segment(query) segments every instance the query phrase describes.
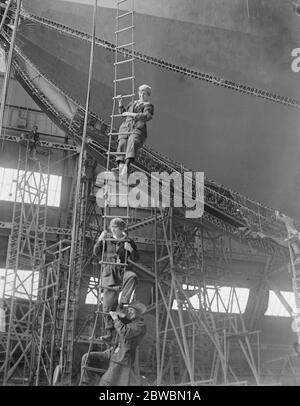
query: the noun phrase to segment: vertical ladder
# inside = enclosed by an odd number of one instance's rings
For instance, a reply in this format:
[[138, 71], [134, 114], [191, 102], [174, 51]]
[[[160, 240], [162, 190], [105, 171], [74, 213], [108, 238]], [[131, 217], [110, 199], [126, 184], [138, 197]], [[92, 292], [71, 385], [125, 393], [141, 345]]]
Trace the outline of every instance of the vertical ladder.
[[[117, 0], [117, 8], [116, 25], [115, 38], [116, 46], [115, 50], [114, 77], [113, 86], [114, 88], [113, 103], [110, 128], [106, 170], [108, 175], [112, 155], [125, 155], [125, 153], [116, 153], [111, 150], [113, 137], [118, 137], [121, 133], [118, 131], [114, 132], [114, 128], [119, 125], [118, 118], [122, 116], [119, 112], [118, 106], [116, 102], [118, 94], [121, 94], [127, 101], [133, 104], [135, 93], [134, 54], [134, 0]], [[108, 187], [105, 196], [103, 219], [103, 227], [106, 231], [110, 219], [114, 217], [110, 205], [111, 198], [115, 195], [110, 192]], [[126, 222], [128, 232], [129, 209], [128, 198], [128, 193], [125, 193], [126, 203], [126, 214], [122, 216], [117, 216], [123, 218]], [[129, 9], [129, 11], [122, 11], [120, 7], [121, 4]], [[117, 191], [117, 197], [119, 197], [119, 203], [122, 196]], [[124, 53], [119, 52], [121, 48]], [[131, 121], [131, 131], [133, 124]], [[129, 136], [131, 132], [126, 134]], [[101, 261], [101, 268], [103, 261]], [[128, 192], [128, 188], [125, 190]]]
[[69, 250], [64, 250], [60, 256], [60, 287], [58, 299], [57, 314], [57, 333], [60, 343], [60, 353], [59, 362], [54, 370], [52, 383], [54, 386], [59, 385], [72, 385], [73, 373], [73, 364], [75, 337], [76, 317], [78, 306], [76, 298], [78, 298], [82, 273], [83, 254], [85, 235], [85, 230], [87, 199], [87, 191], [86, 182], [81, 182], [79, 195], [75, 197], [79, 202], [76, 220], [77, 227], [76, 240], [70, 242], [75, 245], [74, 265], [71, 272], [69, 264], [71, 255]]
[[[132, 131], [133, 123], [131, 123], [131, 131], [126, 133], [113, 130], [119, 127], [122, 116], [119, 112], [117, 97], [120, 93], [127, 103], [134, 103], [135, 89], [134, 52], [134, 30], [135, 26], [134, 21], [134, 0], [116, 0], [116, 6], [115, 57], [114, 63], [113, 96], [113, 104], [111, 117], [110, 130], [108, 134], [109, 138], [107, 154], [106, 171], [106, 192], [104, 196], [103, 223], [103, 230], [107, 230], [110, 220], [115, 217], [122, 218], [126, 223], [126, 232], [128, 232], [128, 224], [130, 216], [128, 197], [128, 186], [126, 182], [126, 188], [121, 188], [127, 192], [121, 195], [116, 188], [114, 192], [111, 191], [109, 184], [110, 169], [112, 158], [118, 155], [125, 155], [125, 153], [117, 153], [112, 151], [112, 139], [116, 140], [119, 135], [130, 135]], [[99, 290], [98, 288], [96, 313], [85, 364], [82, 368], [89, 369], [97, 373], [97, 368], [89, 368], [87, 365], [88, 358], [94, 344], [100, 344], [96, 337], [101, 315], [103, 325], [103, 307], [101, 293], [103, 291], [102, 282], [103, 268], [110, 264], [109, 260], [105, 259], [105, 240], [107, 244], [111, 238], [108, 237], [104, 239], [100, 264]], [[124, 196], [126, 200], [126, 215], [114, 215], [111, 204], [111, 198], [117, 202], [116, 207]], [[127, 256], [124, 263], [118, 263], [118, 266], [127, 267]], [[126, 181], [120, 176], [119, 182]], [[98, 370], [98, 372], [103, 372], [103, 370]]]
[[[114, 155], [120, 155], [122, 154], [111, 151], [112, 138], [116, 138], [120, 135], [130, 135], [131, 132], [127, 133], [116, 131], [113, 130], [120, 124], [119, 118], [123, 116], [119, 112], [117, 100], [117, 96], [121, 94], [126, 103], [126, 104], [134, 102], [135, 92], [135, 80], [134, 57], [135, 53], [134, 48], [135, 44], [134, 37], [134, 30], [135, 26], [134, 19], [134, 0], [117, 0], [116, 19], [115, 44], [114, 78], [113, 83], [114, 90], [110, 129], [109, 134], [109, 144], [107, 154], [107, 170], [109, 170], [110, 159]], [[124, 7], [128, 9], [127, 11], [121, 10], [120, 6], [122, 3], [122, 10]]]

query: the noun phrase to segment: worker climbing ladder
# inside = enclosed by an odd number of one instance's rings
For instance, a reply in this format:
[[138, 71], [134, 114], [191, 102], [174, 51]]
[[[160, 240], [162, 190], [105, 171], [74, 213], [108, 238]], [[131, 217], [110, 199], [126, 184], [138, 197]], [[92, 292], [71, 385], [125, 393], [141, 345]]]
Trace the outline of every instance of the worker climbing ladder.
[[[112, 218], [118, 217], [124, 220], [126, 224], [126, 233], [128, 229], [130, 214], [128, 196], [127, 176], [119, 173], [113, 174], [110, 170], [113, 159], [117, 156], [125, 155], [125, 153], [113, 151], [112, 148], [120, 135], [125, 135], [129, 136], [131, 132], [124, 132], [115, 131], [115, 128], [119, 128], [121, 116], [119, 109], [119, 96], [120, 94], [127, 104], [134, 101], [135, 92], [134, 47], [135, 43], [134, 38], [134, 0], [117, 0], [116, 5], [115, 57], [114, 63], [113, 96], [113, 103], [111, 118], [107, 156], [105, 179], [105, 189], [103, 206], [103, 230], [107, 230], [110, 222]], [[114, 266], [115, 262], [106, 255], [106, 247], [111, 241], [118, 242], [118, 240], [113, 238], [108, 234], [103, 240], [100, 265], [100, 270], [96, 312], [88, 352], [82, 369], [89, 370], [93, 372], [105, 372], [96, 368], [89, 367], [87, 364], [90, 353], [94, 344], [101, 344], [105, 343], [97, 338], [98, 327], [101, 319], [103, 324], [103, 320], [105, 315], [103, 311], [103, 298], [102, 294], [103, 290], [102, 280], [103, 270], [108, 266]], [[127, 254], [124, 263], [118, 263], [118, 267], [126, 268], [127, 264]], [[116, 213], [116, 207], [124, 207], [122, 215]], [[120, 287], [116, 287], [118, 293]], [[131, 131], [133, 124], [131, 122]]]

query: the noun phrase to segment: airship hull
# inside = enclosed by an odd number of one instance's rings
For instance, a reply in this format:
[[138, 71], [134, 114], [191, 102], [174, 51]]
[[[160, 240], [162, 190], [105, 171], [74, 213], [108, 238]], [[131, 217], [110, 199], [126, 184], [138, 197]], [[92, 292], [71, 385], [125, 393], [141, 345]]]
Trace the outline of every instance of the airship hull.
[[[293, 58], [292, 53], [300, 41], [300, 19], [293, 9], [291, 2], [274, 0], [266, 2], [259, 0], [249, 2], [212, 0], [166, 1], [155, 0], [150, 2], [136, 1], [135, 30], [136, 51], [142, 55], [154, 58], [154, 63], [137, 59], [135, 65], [136, 87], [143, 82], [152, 86], [152, 98], [155, 108], [153, 120], [149, 123], [147, 144], [192, 169], [205, 172], [207, 176], [245, 195], [296, 217], [300, 215], [300, 187], [298, 179], [300, 172], [300, 138], [298, 132], [300, 117], [297, 107], [269, 101], [253, 95], [226, 88], [180, 71], [174, 71], [174, 66], [232, 81], [239, 84], [296, 100], [300, 99], [299, 76], [292, 69]], [[38, 69], [63, 90], [81, 103], [85, 104], [90, 47], [86, 34], [91, 34], [93, 4], [92, 0], [71, 1], [55, 0], [48, 2], [40, 0], [24, 0], [23, 7], [27, 13], [61, 24], [56, 28], [36, 21], [22, 20], [16, 41], [21, 50]], [[100, 44], [95, 49], [91, 102], [91, 109], [109, 122], [112, 107], [114, 63], [114, 52]], [[115, 21], [116, 11], [109, 1], [102, 1], [97, 11], [96, 36], [110, 44], [114, 44]], [[69, 34], [67, 29], [74, 30], [74, 35]]]

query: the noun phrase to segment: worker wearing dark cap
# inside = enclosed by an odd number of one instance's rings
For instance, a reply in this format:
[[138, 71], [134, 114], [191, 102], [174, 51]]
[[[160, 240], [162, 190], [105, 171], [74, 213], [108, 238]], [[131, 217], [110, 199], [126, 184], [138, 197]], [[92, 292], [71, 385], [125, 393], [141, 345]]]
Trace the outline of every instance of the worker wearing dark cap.
[[126, 155], [117, 155], [116, 160], [118, 164], [118, 167], [113, 170], [119, 170], [121, 175], [126, 175], [130, 165], [134, 160], [138, 151], [143, 145], [147, 137], [147, 129], [146, 122], [152, 119], [154, 112], [154, 106], [150, 103], [151, 87], [145, 84], [139, 87], [139, 100], [130, 103], [125, 107], [124, 107], [121, 94], [117, 98], [119, 105], [119, 112], [126, 118], [119, 128], [118, 145], [117, 152], [124, 153]]
[[[104, 250], [104, 260], [112, 264], [104, 264], [102, 270], [102, 280], [100, 284], [103, 288], [103, 312], [108, 313], [104, 316], [105, 324], [105, 335], [100, 338], [104, 341], [109, 343], [112, 339], [112, 335], [114, 327], [112, 318], [108, 314], [110, 311], [121, 310], [124, 305], [129, 303], [135, 291], [137, 280], [136, 274], [131, 270], [130, 263], [126, 266], [117, 264], [125, 264], [129, 258], [133, 261], [137, 261], [139, 256], [135, 242], [127, 236], [125, 231], [126, 227], [125, 221], [120, 218], [113, 218], [110, 223], [110, 233], [103, 231], [94, 247], [94, 255], [101, 258], [103, 248]], [[118, 296], [120, 291], [122, 291], [118, 306]]]
[[[117, 334], [117, 340], [115, 345], [103, 352], [94, 352], [84, 354], [82, 358], [81, 367], [81, 380], [80, 385], [85, 386], [91, 385], [106, 386], [119, 386], [138, 385], [139, 383], [134, 374], [133, 367], [135, 359], [136, 350], [141, 341], [146, 333], [146, 324], [141, 316], [146, 311], [146, 307], [142, 302], [134, 301], [127, 306], [125, 312], [125, 317], [121, 317], [117, 312], [110, 311]], [[99, 375], [100, 371], [90, 370], [89, 367], [96, 369], [106, 370], [99, 380]]]

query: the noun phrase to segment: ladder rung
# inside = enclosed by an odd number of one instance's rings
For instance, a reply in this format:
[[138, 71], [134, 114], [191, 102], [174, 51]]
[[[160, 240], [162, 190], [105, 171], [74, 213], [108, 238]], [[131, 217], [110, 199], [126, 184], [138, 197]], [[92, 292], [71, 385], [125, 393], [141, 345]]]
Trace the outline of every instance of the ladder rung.
[[127, 80], [131, 80], [135, 78], [135, 76], [130, 76], [128, 77], [117, 79], [114, 80], [115, 84], [117, 82], [122, 82]]
[[109, 237], [110, 238], [106, 238], [103, 240], [107, 241], [122, 242], [126, 242], [129, 240], [125, 239], [117, 239]]
[[126, 152], [106, 152], [107, 155], [126, 155]]
[[[123, 219], [128, 219], [132, 218], [129, 216], [125, 216], [119, 215], [116, 217]], [[104, 215], [103, 218], [114, 218], [117, 216], [115, 215]]]
[[[135, 95], [135, 93], [131, 94], [128, 94], [122, 95], [122, 98], [127, 98], [136, 96]], [[113, 97], [112, 99], [119, 99], [117, 97]]]
[[121, 114], [113, 114], [115, 115], [110, 115], [111, 118], [116, 117], [125, 117]]
[[119, 61], [114, 63], [115, 67], [117, 65], [119, 65], [131, 62], [135, 61], [134, 60], [134, 58], [129, 58], [131, 59], [122, 60], [124, 61]]
[[106, 265], [113, 265], [124, 266], [128, 266], [128, 264], [124, 263], [113, 262], [105, 261], [99, 261], [100, 266], [101, 264]]
[[131, 42], [127, 43], [124, 43], [126, 44], [116, 46], [116, 49], [126, 48], [124, 47], [135, 45], [135, 42]]
[[131, 14], [132, 16], [134, 13], [133, 9], [132, 11], [127, 12], [120, 15], [116, 17], [116, 19], [120, 19]]
[[111, 136], [116, 135], [129, 135], [133, 133], [131, 132], [116, 132], [114, 133], [108, 133], [108, 135], [113, 135]]
[[124, 32], [134, 28], [136, 27], [133, 25], [131, 26], [129, 26], [122, 29], [118, 30], [115, 32], [116, 34]]
[[128, 196], [128, 193], [124, 194], [126, 193], [120, 194], [122, 193], [107, 193], [108, 196]]
[[[86, 366], [84, 368], [92, 372], [103, 372], [107, 371], [105, 369], [97, 368]], [[105, 342], [99, 339], [96, 341], [103, 344]], [[92, 339], [95, 340], [97, 339]]]
[[[88, 341], [95, 344], [103, 344], [103, 341], [99, 339], [95, 338], [89, 338]], [[92, 367], [88, 367], [86, 368], [90, 368]]]

